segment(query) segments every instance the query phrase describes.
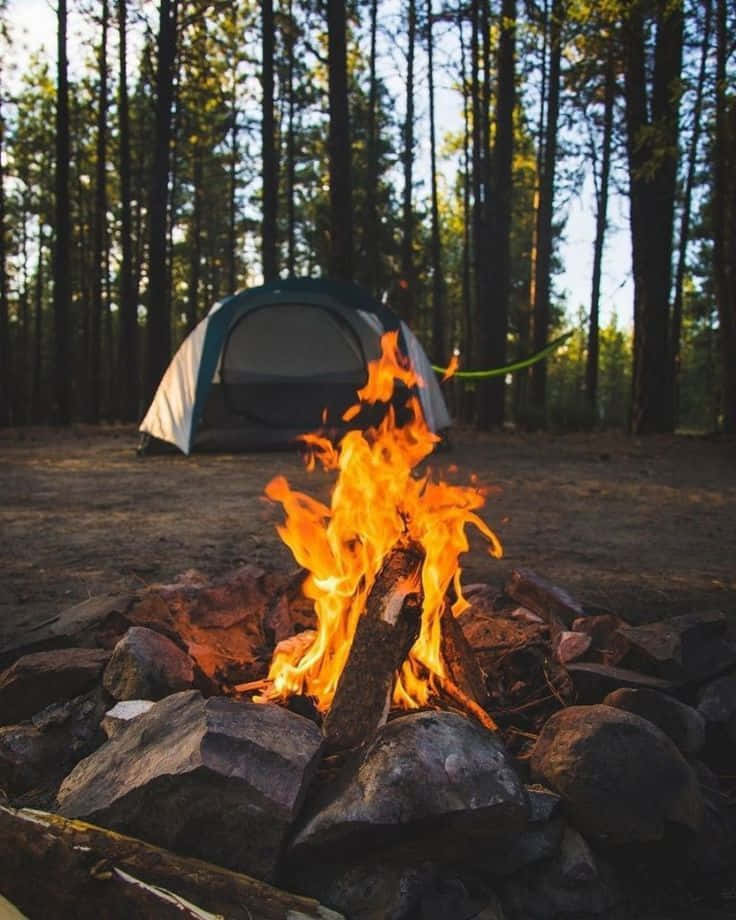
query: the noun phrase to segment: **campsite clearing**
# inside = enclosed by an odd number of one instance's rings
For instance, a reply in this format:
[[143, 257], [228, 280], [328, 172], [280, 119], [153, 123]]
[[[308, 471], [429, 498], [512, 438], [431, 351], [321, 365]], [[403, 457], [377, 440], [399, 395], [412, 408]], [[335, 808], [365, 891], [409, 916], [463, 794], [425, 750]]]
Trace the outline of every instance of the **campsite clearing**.
[[[605, 607], [637, 622], [697, 609], [719, 608], [736, 616], [736, 441], [679, 436], [639, 439], [616, 435], [483, 434], [461, 430], [453, 434], [453, 449], [436, 454], [429, 465], [452, 481], [466, 483], [473, 472], [481, 486], [492, 488], [482, 516], [499, 535], [506, 553], [500, 561], [485, 556], [485, 543], [471, 534], [472, 550], [465, 558], [464, 584], [485, 581], [501, 588], [514, 567], [527, 566], [569, 590], [585, 603]], [[288, 570], [294, 563], [275, 532], [281, 509], [262, 498], [265, 485], [277, 473], [315, 496], [327, 499], [331, 478], [322, 472], [306, 473], [302, 459], [291, 452], [272, 453], [135, 456], [137, 437], [133, 427], [75, 427], [63, 430], [33, 429], [3, 431], [0, 441], [0, 641], [94, 595], [135, 590], [194, 568], [216, 577], [246, 562]]]

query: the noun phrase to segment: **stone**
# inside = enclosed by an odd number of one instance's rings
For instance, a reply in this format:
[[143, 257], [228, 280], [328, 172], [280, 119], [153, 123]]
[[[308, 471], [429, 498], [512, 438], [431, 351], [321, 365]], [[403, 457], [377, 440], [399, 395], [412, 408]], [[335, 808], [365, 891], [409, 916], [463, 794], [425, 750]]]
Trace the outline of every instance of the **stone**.
[[192, 659], [170, 639], [150, 629], [143, 627], [131, 627], [116, 645], [103, 676], [103, 686], [117, 700], [149, 699], [158, 700], [172, 693], [192, 688], [194, 681], [194, 669]]
[[574, 620], [585, 615], [584, 607], [567, 592], [527, 568], [512, 569], [511, 577], [505, 586], [505, 592], [519, 604], [539, 615], [548, 623], [555, 619], [561, 622], [565, 628], [570, 628]]
[[133, 720], [149, 711], [155, 705], [153, 700], [127, 700], [119, 702], [112, 708], [105, 713], [101, 723], [101, 727], [108, 739], [127, 727]]
[[623, 687], [653, 689], [663, 692], [669, 692], [676, 689], [671, 682], [627, 669], [589, 662], [575, 662], [565, 666], [573, 683], [578, 702], [585, 703], [600, 703], [608, 693]]
[[164, 698], [76, 767], [63, 782], [58, 793], [58, 809], [64, 816], [78, 818], [196, 857], [267, 880], [275, 875], [284, 841], [299, 810], [321, 754], [322, 736], [313, 723], [276, 705], [246, 703], [215, 696], [206, 701], [198, 691], [184, 691]]
[[558, 852], [566, 823], [560, 796], [540, 785], [527, 786], [527, 793], [529, 801], [529, 821], [525, 829], [516, 835], [483, 848], [481, 858], [473, 860], [478, 868], [485, 873], [500, 877], [510, 875], [527, 866], [551, 858]]
[[729, 800], [720, 787], [717, 776], [703, 763], [696, 760], [693, 764], [699, 782], [704, 802], [704, 819], [697, 833], [688, 846], [688, 861], [692, 870], [700, 875], [713, 876], [733, 868], [736, 863], [736, 825], [729, 809]]
[[551, 859], [527, 868], [506, 880], [503, 889], [503, 902], [511, 911], [512, 916], [532, 920], [556, 920], [563, 917], [607, 917], [623, 900], [622, 892], [612, 867], [596, 858], [586, 841], [575, 829], [567, 827], [564, 832], [558, 853]]
[[683, 753], [689, 756], [697, 754], [703, 747], [705, 740], [705, 721], [698, 711], [672, 697], [654, 690], [646, 689], [621, 688], [609, 694], [604, 698], [603, 703], [641, 716], [656, 725], [669, 736]]
[[102, 649], [66, 648], [28, 654], [20, 658], [0, 675], [0, 725], [16, 724], [30, 718], [35, 713], [54, 703], [66, 701], [83, 694], [97, 682], [111, 653]]
[[56, 703], [34, 714], [32, 721], [0, 728], [0, 786], [13, 796], [25, 795], [34, 791], [38, 794], [40, 803], [46, 804], [48, 797], [52, 797], [59, 783], [78, 761], [87, 756], [104, 742], [105, 738], [99, 726], [106, 707], [106, 699], [100, 688], [95, 689], [72, 700]]
[[723, 637], [727, 627], [727, 619], [722, 611], [706, 611], [672, 618], [668, 620], [639, 626], [622, 626], [619, 631], [643, 660], [649, 663], [661, 677], [680, 683], [700, 683], [736, 666], [736, 644]]
[[736, 672], [722, 676], [709, 683], [700, 689], [697, 696], [698, 706], [698, 711], [709, 724], [728, 723], [736, 714]]
[[528, 813], [527, 796], [511, 758], [498, 738], [463, 716], [447, 712], [418, 712], [395, 719], [381, 728], [361, 759], [349, 765], [327, 792], [326, 801], [319, 802], [295, 835], [290, 856], [297, 861], [314, 861], [327, 852], [383, 850], [393, 845], [408, 853], [413, 848], [428, 860], [456, 859], [460, 847], [518, 832], [525, 826]]
[[560, 795], [565, 803], [573, 826], [587, 837], [614, 844], [658, 841], [664, 838], [670, 823], [694, 832], [698, 830], [703, 817], [703, 803], [696, 775], [670, 738], [649, 721], [637, 715], [605, 705], [569, 707], [554, 714], [546, 723], [533, 748], [530, 761], [532, 777]]
[[592, 640], [590, 636], [580, 632], [570, 631], [564, 630], [558, 636], [555, 645], [555, 655], [558, 661], [564, 665], [583, 657], [588, 651], [592, 644]]
[[136, 595], [105, 595], [90, 598], [82, 603], [64, 609], [58, 614], [28, 629], [0, 648], [0, 668], [5, 668], [23, 655], [64, 647], [111, 648], [129, 625], [126, 619], [126, 614], [136, 600]]

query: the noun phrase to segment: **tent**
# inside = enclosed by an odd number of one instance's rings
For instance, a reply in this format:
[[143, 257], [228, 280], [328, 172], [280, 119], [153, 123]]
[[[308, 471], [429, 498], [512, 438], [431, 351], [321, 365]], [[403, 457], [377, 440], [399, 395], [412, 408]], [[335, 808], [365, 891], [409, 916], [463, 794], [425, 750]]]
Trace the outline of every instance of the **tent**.
[[[390, 310], [353, 283], [310, 279], [288, 279], [239, 292], [215, 304], [207, 315], [187, 336], [168, 367], [140, 427], [143, 449], [153, 443], [168, 442], [187, 454], [196, 449], [234, 450], [283, 447], [293, 443], [298, 435], [322, 428], [337, 436], [347, 427], [341, 417], [346, 408], [356, 402], [356, 392], [367, 380], [367, 363], [380, 355], [380, 337], [384, 331], [399, 330], [399, 345], [425, 383], [418, 393], [428, 427], [437, 433], [451, 424], [443, 396], [424, 350], [409, 328]], [[374, 425], [385, 408], [366, 407], [350, 427]], [[408, 393], [395, 393], [396, 410], [400, 413]]]

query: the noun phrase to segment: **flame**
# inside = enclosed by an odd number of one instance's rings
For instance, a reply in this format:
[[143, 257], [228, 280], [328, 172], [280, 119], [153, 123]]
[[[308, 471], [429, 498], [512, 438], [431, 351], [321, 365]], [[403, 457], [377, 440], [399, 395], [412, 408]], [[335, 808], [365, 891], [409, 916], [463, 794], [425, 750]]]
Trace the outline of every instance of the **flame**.
[[459, 352], [455, 350], [452, 355], [449, 363], [444, 372], [441, 382], [443, 383], [455, 375], [455, 374], [459, 368], [460, 361], [459, 360]]
[[[395, 685], [394, 702], [407, 708], [425, 705], [432, 693], [432, 679], [446, 676], [442, 658], [440, 621], [450, 584], [455, 590], [454, 616], [468, 606], [461, 591], [459, 556], [469, 548], [465, 527], [472, 523], [488, 540], [490, 555], [501, 557], [501, 542], [475, 512], [486, 500], [481, 489], [433, 481], [430, 472], [416, 473], [416, 466], [430, 454], [439, 438], [428, 428], [416, 393], [408, 397], [409, 422], [399, 428], [391, 405], [377, 428], [348, 431], [337, 446], [318, 433], [301, 437], [310, 449], [309, 469], [318, 461], [325, 470], [338, 471], [329, 506], [291, 487], [283, 476], [276, 476], [266, 487], [266, 497], [284, 506], [285, 522], [276, 529], [297, 560], [308, 572], [303, 591], [313, 601], [317, 617], [317, 632], [303, 641], [283, 645], [274, 656], [269, 673], [269, 690], [258, 699], [282, 699], [295, 694], [309, 694], [323, 712], [329, 708], [367, 597], [386, 556], [395, 548], [415, 541], [425, 551], [420, 575], [423, 597], [420, 633]], [[349, 408], [342, 417], [348, 422], [355, 417], [364, 403], [390, 402], [397, 379], [411, 390], [424, 384], [399, 351], [397, 332], [382, 336], [382, 357], [369, 364], [367, 384], [358, 392], [359, 403]]]

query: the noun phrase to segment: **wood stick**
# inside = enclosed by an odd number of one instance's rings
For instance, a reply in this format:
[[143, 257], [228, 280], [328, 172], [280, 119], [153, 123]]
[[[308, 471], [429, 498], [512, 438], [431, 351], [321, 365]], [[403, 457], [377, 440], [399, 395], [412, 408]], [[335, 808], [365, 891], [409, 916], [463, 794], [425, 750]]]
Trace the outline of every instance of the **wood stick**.
[[498, 726], [489, 714], [477, 703], [448, 678], [441, 678], [439, 681], [442, 691], [468, 714], [475, 718], [479, 723], [489, 730], [494, 732], [498, 732]]
[[386, 559], [367, 598], [364, 612], [359, 620], [348, 657], [338, 683], [331, 707], [325, 719], [323, 729], [329, 751], [345, 750], [359, 746], [371, 738], [387, 720], [396, 674], [416, 639], [419, 630], [422, 595], [419, 579], [414, 577], [422, 562], [422, 551], [416, 546], [394, 549]]
[[454, 616], [450, 606], [446, 602], [440, 621], [442, 641], [441, 651], [449, 679], [470, 698], [482, 707], [488, 699], [484, 674], [458, 620]]
[[277, 889], [266, 883], [197, 859], [183, 857], [145, 842], [106, 829], [53, 814], [27, 809], [14, 810], [0, 805], [0, 891], [22, 911], [32, 917], [51, 915], [93, 920], [102, 917], [112, 920], [145, 917], [208, 920], [225, 917], [229, 920], [280, 920], [289, 915], [321, 920], [339, 920], [343, 916], [324, 907], [316, 900]]

